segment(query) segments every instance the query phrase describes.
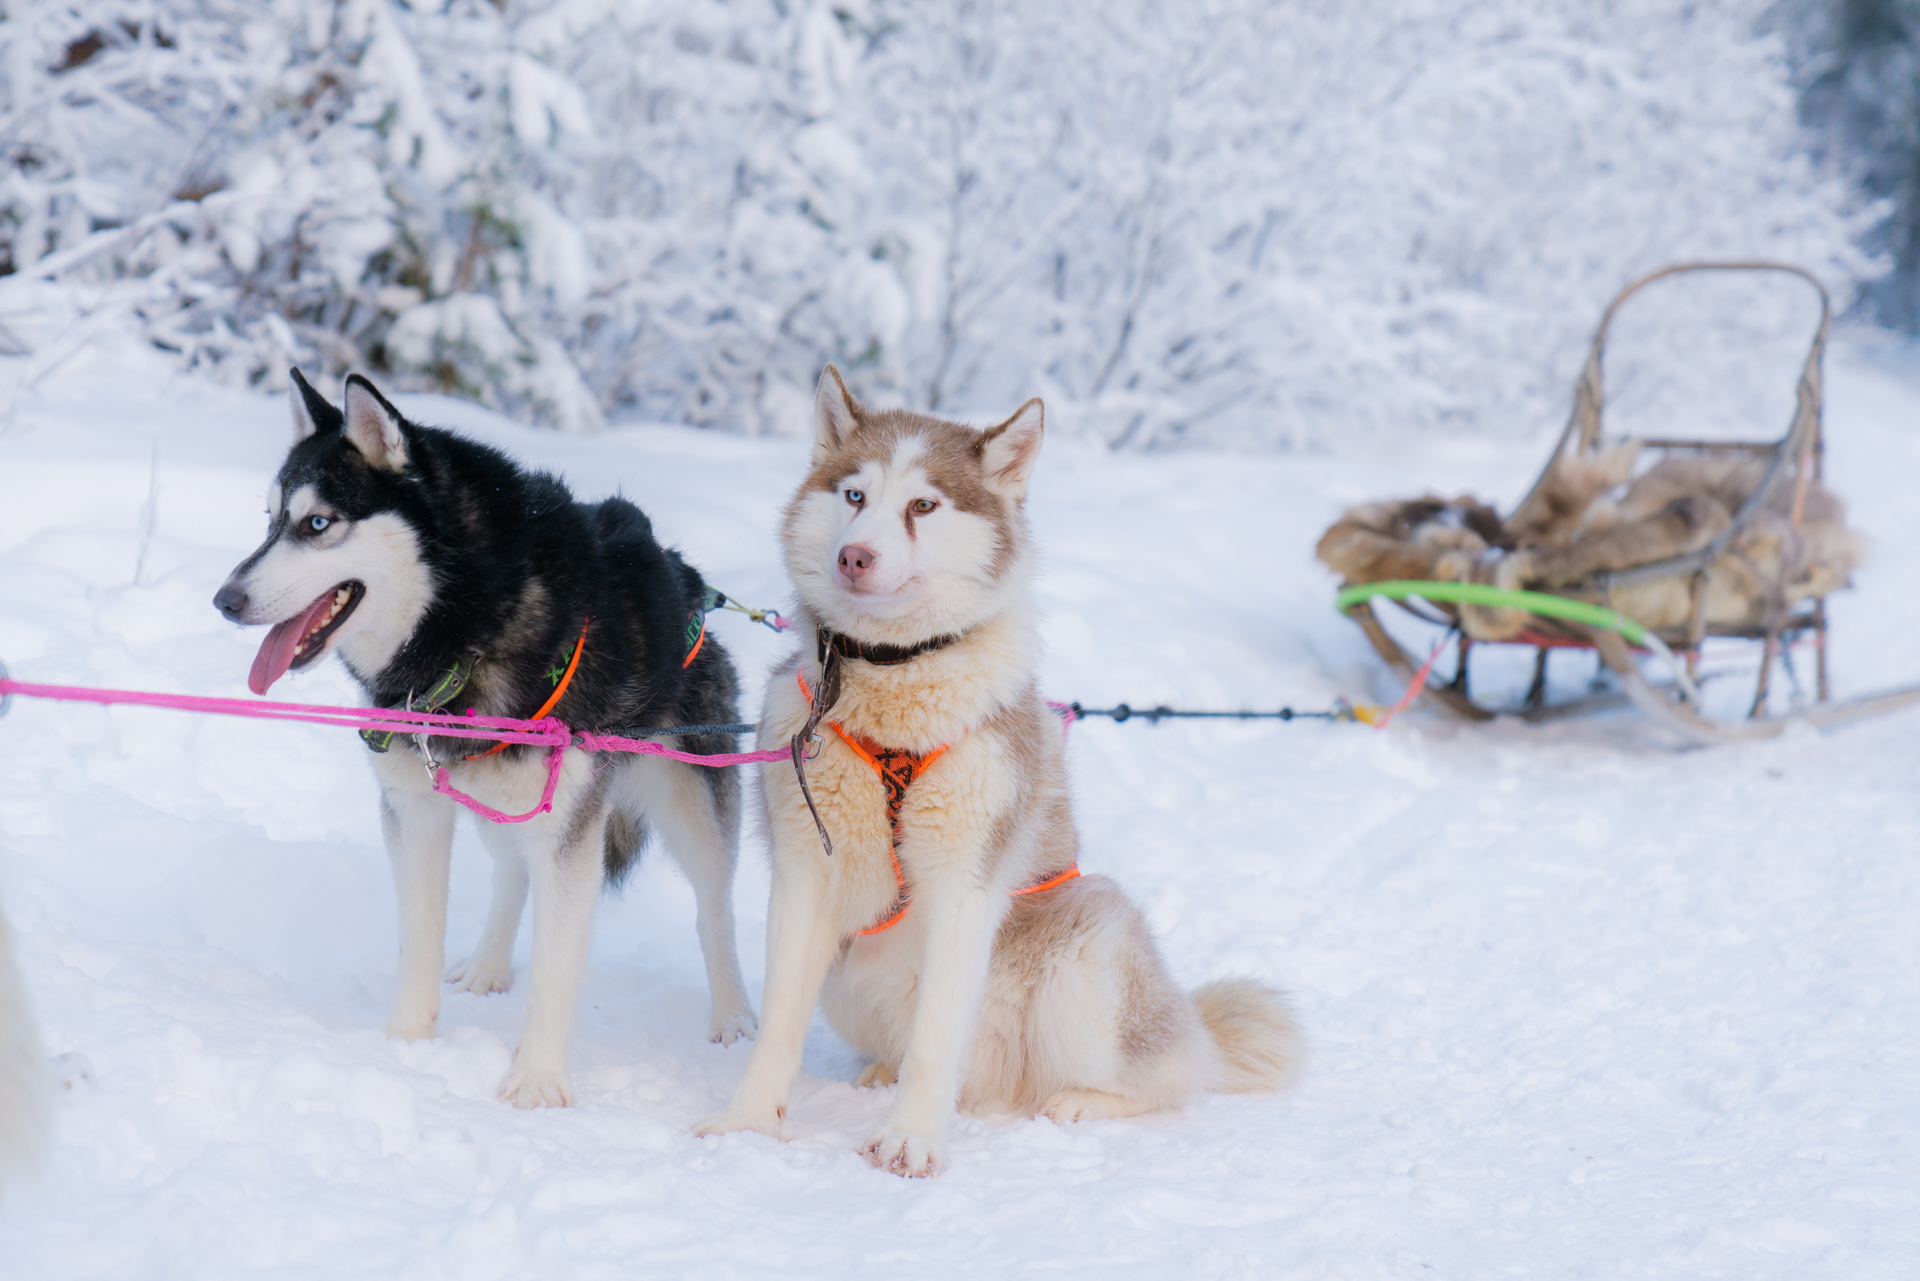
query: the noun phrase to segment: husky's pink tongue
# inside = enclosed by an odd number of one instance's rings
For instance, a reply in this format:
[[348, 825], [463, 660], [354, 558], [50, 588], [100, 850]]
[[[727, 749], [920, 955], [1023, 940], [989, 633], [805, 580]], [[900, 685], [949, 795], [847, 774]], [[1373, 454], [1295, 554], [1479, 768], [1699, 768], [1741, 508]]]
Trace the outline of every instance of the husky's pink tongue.
[[293, 662], [299, 641], [324, 618], [333, 601], [334, 591], [330, 589], [318, 599], [302, 614], [271, 628], [255, 657], [249, 675], [249, 688], [257, 695], [264, 695], [273, 684], [288, 671]]

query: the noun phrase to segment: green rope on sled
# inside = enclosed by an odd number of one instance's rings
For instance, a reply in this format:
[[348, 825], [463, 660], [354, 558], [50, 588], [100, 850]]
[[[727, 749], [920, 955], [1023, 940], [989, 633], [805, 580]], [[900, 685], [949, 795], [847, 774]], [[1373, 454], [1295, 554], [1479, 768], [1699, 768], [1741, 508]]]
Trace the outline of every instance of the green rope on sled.
[[1520, 609], [1536, 614], [1561, 618], [1620, 633], [1630, 644], [1646, 645], [1648, 633], [1644, 626], [1610, 608], [1539, 592], [1501, 588], [1485, 584], [1433, 581], [1397, 580], [1357, 584], [1342, 588], [1336, 596], [1335, 607], [1342, 612], [1375, 596], [1397, 599], [1415, 595], [1431, 601]]

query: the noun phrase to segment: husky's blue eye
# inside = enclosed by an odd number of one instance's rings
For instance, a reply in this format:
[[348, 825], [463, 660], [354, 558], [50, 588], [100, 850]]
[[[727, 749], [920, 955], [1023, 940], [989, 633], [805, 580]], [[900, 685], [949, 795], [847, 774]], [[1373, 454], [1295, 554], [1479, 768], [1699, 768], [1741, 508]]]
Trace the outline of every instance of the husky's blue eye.
[[844, 491], [846, 499], [850, 504], [858, 506], [863, 504], [865, 500], [864, 493], [858, 489], [850, 488]]
[[324, 516], [316, 514], [310, 517], [306, 523], [313, 532], [318, 533], [323, 531], [329, 527], [331, 520]]

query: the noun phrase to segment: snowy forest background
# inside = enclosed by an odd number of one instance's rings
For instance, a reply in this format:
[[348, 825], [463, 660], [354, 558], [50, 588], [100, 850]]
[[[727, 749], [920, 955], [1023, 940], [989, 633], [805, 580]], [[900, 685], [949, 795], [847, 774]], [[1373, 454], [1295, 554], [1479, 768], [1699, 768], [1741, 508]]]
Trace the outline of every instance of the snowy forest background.
[[1434, 426], [1512, 435], [1558, 419], [1596, 310], [1631, 276], [1677, 258], [1769, 256], [1812, 267], [1865, 319], [1920, 329], [1920, 1], [1404, 0], [1382, 7], [1323, 0], [1065, 0], [1039, 7], [957, 0], [110, 0], [0, 0], [0, 350], [27, 360], [26, 383], [105, 335], [138, 335], [189, 369], [236, 384], [281, 387], [287, 366], [375, 369], [397, 386], [447, 390], [562, 429], [640, 418], [758, 432], [796, 432], [821, 364], [837, 361], [863, 397], [955, 413], [1003, 411], [1037, 392], [1067, 433], [1123, 449], [1195, 444], [1306, 449]]

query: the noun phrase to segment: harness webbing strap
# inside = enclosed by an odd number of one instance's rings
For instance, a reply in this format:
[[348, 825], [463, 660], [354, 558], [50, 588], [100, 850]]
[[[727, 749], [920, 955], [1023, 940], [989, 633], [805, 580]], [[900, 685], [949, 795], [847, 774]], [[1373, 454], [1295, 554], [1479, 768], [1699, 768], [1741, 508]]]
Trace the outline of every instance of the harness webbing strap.
[[1043, 892], [1051, 889], [1069, 880], [1079, 877], [1081, 873], [1076, 863], [1069, 866], [1066, 870], [1038, 883], [1009, 892], [1014, 896], [1019, 896]]
[[[583, 653], [586, 636], [591, 621], [589, 617], [583, 623], [583, 628], [574, 648], [570, 661], [552, 693], [529, 720], [536, 721], [544, 719], [565, 695], [577, 670]], [[501, 742], [486, 751], [464, 757], [468, 761], [485, 758], [503, 751], [510, 744]]]
[[871, 746], [848, 734], [840, 724], [831, 722], [828, 727], [876, 773], [884, 788], [891, 835], [891, 861], [896, 883], [896, 897], [880, 922], [858, 932], [864, 936], [878, 933], [896, 924], [905, 914], [911, 902], [911, 895], [899, 861], [898, 849], [902, 839], [900, 817], [908, 786], [948, 750], [945, 743], [923, 756], [903, 750]]
[[703, 646], [707, 629], [705, 614], [698, 614], [698, 630], [692, 641], [690, 649], [681, 665], [683, 670], [691, 666]]
[[[848, 733], [840, 723], [829, 721], [828, 726], [836, 736], [875, 772], [882, 783], [891, 832], [890, 853], [897, 895], [880, 920], [857, 933], [862, 936], [878, 934], [900, 923], [911, 905], [911, 890], [899, 861], [899, 847], [902, 840], [901, 813], [909, 786], [946, 752], [950, 744], [944, 743], [923, 755], [903, 749], [881, 747]], [[1010, 893], [1016, 896], [1043, 892], [1081, 875], [1076, 863], [1058, 874]], [[803, 673], [795, 672], [799, 690], [811, 705], [813, 698]]]

